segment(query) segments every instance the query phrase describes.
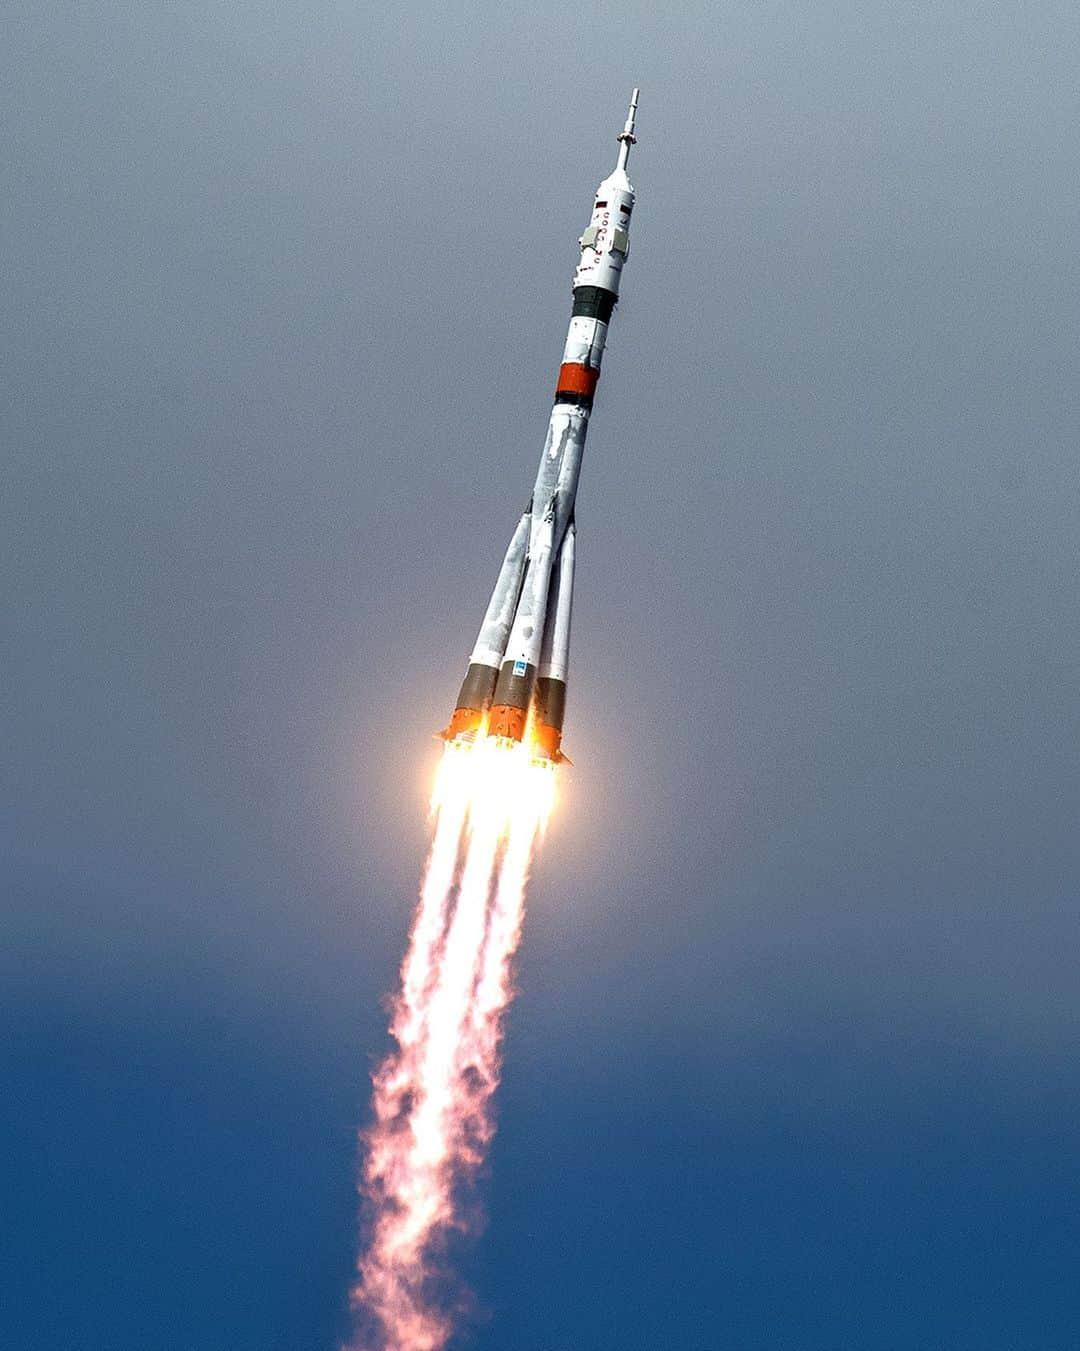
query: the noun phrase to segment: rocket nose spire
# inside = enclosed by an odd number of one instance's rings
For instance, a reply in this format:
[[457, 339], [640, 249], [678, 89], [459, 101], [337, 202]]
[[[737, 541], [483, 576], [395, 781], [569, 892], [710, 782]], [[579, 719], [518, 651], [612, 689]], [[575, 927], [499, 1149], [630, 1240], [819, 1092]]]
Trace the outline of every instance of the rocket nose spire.
[[628, 115], [624, 128], [624, 135], [632, 135], [634, 130], [636, 111], [637, 111], [640, 89], [636, 86], [633, 90], [629, 108]]
[[618, 135], [617, 139], [620, 145], [617, 168], [625, 171], [628, 161], [630, 147], [637, 142], [634, 131], [639, 94], [639, 88], [635, 87], [632, 96], [626, 121], [622, 132]]

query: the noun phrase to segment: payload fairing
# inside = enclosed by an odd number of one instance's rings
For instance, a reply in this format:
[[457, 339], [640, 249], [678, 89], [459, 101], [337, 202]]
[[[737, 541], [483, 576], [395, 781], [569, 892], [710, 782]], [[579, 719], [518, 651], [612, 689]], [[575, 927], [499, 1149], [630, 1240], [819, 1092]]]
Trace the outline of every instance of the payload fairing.
[[639, 92], [635, 88], [624, 128], [617, 138], [620, 148], [615, 169], [598, 187], [589, 224], [579, 240], [582, 255], [573, 280], [573, 306], [545, 444], [530, 503], [513, 534], [475, 644], [450, 723], [441, 735], [451, 744], [468, 744], [485, 735], [510, 743], [527, 742], [535, 759], [556, 764], [564, 759], [561, 742], [568, 669], [575, 554], [575, 500], [585, 439], [609, 323], [618, 298], [621, 273], [629, 251], [629, 225], [635, 197], [627, 173]]

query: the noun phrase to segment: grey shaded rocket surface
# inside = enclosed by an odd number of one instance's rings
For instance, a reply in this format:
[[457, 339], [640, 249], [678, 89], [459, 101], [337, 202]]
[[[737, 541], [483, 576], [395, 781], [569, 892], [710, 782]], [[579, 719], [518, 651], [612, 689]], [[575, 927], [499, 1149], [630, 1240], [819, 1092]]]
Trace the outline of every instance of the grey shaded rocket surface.
[[617, 165], [598, 187], [589, 224], [580, 238], [581, 257], [573, 279], [573, 305], [547, 435], [529, 506], [510, 540], [449, 725], [441, 735], [451, 743], [468, 743], [485, 734], [511, 743], [528, 739], [537, 759], [555, 763], [564, 760], [561, 743], [568, 671], [575, 556], [574, 508], [585, 440], [609, 324], [618, 298], [621, 273], [629, 251], [629, 228], [635, 195], [626, 171], [634, 130], [639, 91], [635, 88], [619, 143]]

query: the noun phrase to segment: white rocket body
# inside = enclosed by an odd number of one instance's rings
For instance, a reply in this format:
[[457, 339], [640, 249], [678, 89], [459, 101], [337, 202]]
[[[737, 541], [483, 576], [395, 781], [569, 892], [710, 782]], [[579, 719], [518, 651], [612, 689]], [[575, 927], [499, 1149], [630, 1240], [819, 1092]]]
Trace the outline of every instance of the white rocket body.
[[617, 166], [597, 189], [589, 224], [579, 240], [581, 255], [573, 280], [573, 305], [546, 439], [535, 481], [529, 512], [523, 516], [509, 546], [450, 723], [443, 735], [450, 741], [471, 741], [480, 733], [515, 742], [530, 738], [536, 758], [554, 763], [564, 758], [560, 748], [568, 664], [576, 540], [574, 508], [588, 424], [611, 316], [617, 301], [622, 270], [629, 252], [629, 227], [635, 195], [625, 170], [634, 133], [638, 92], [635, 88], [620, 144]]

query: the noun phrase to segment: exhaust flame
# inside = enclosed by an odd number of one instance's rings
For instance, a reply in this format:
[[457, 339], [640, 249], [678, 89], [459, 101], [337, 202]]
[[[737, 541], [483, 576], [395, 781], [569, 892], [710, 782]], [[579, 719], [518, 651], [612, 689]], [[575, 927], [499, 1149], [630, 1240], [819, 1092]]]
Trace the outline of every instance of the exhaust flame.
[[485, 738], [473, 746], [448, 745], [438, 771], [432, 797], [434, 833], [389, 1029], [396, 1044], [373, 1076], [373, 1122], [364, 1139], [367, 1149], [361, 1185], [370, 1224], [369, 1246], [359, 1261], [353, 1306], [372, 1323], [368, 1345], [383, 1351], [441, 1351], [452, 1333], [452, 1318], [446, 1309], [443, 1255], [448, 1237], [467, 1228], [461, 1198], [482, 1162], [494, 1130], [490, 1103], [499, 1079], [503, 1016], [512, 996], [512, 961], [520, 939], [529, 866], [554, 804], [554, 778], [549, 763], [536, 764], [526, 746], [505, 747]]

